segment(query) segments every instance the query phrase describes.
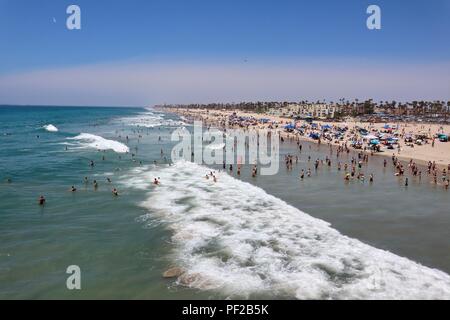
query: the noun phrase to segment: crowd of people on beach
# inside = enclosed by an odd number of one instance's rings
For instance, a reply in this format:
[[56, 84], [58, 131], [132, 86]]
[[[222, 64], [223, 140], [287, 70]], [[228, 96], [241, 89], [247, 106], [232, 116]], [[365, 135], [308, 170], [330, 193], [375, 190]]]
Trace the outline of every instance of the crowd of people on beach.
[[[369, 158], [381, 152], [380, 143], [381, 138], [387, 146], [396, 146], [388, 149], [394, 149], [391, 157], [393, 174], [398, 177], [403, 179], [404, 186], [408, 186], [411, 177], [417, 177], [421, 182], [424, 170], [434, 185], [442, 185], [447, 191], [450, 181], [448, 175], [450, 164], [445, 168], [440, 168], [435, 161], [428, 161], [427, 169], [421, 169], [422, 165], [411, 159], [408, 164], [398, 158], [402, 150], [399, 140], [405, 141], [404, 147], [410, 147], [420, 143], [429, 144], [434, 148], [437, 138], [431, 134], [431, 129], [426, 132], [424, 124], [420, 127], [421, 131], [420, 140], [411, 140], [411, 135], [407, 132], [405, 127], [399, 131], [399, 126], [384, 125], [383, 130], [377, 130], [369, 123], [366, 128], [356, 127], [352, 129], [335, 126], [326, 126], [325, 129], [310, 124], [302, 126], [302, 130], [295, 131], [291, 130], [283, 130], [283, 123], [277, 123], [266, 118], [241, 117], [234, 113], [230, 115], [216, 114], [210, 115], [202, 113], [194, 114], [186, 112], [182, 115], [189, 120], [203, 120], [209, 127], [216, 126], [223, 129], [230, 128], [238, 128], [245, 131], [267, 128], [279, 131], [281, 143], [288, 141], [297, 143], [299, 153], [301, 154], [302, 146], [300, 142], [304, 140], [317, 143], [318, 145], [327, 144], [331, 154], [336, 151], [336, 170], [343, 173], [343, 178], [346, 183], [355, 180], [365, 182], [366, 176], [364, 170], [368, 171], [368, 182], [375, 183], [375, 174], [368, 169]], [[332, 167], [332, 160], [330, 156], [312, 161], [311, 156], [308, 156], [308, 162], [314, 162], [310, 167], [300, 169], [299, 175], [301, 180], [312, 175], [312, 167], [316, 171], [322, 166]], [[293, 164], [299, 163], [299, 154], [295, 155], [286, 155], [284, 160], [287, 170], [293, 170]], [[341, 160], [344, 153], [348, 155], [352, 152], [356, 154], [347, 162]], [[383, 167], [388, 168], [387, 156], [383, 161]], [[323, 134], [316, 137], [311, 138], [312, 134], [319, 132]], [[436, 134], [443, 134], [444, 130], [441, 126]], [[255, 176], [253, 167], [251, 176]], [[413, 142], [408, 144], [407, 140]], [[392, 136], [395, 131], [395, 138]]]

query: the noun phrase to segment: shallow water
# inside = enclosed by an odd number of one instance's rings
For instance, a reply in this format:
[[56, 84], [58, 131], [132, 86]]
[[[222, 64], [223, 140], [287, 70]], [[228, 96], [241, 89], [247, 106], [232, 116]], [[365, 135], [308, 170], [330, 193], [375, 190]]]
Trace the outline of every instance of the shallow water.
[[[342, 173], [336, 170], [335, 154], [330, 155], [328, 147], [304, 143], [299, 163], [289, 172], [281, 165], [278, 175], [251, 177], [249, 168], [244, 168], [238, 181], [222, 172], [218, 184], [224, 189], [213, 195], [203, 176], [208, 170], [197, 167], [167, 167], [160, 155], [161, 148], [167, 153], [171, 150], [170, 134], [180, 123], [175, 116], [150, 113], [143, 109], [119, 108], [0, 108], [0, 298], [203, 298], [248, 297], [289, 298], [369, 298], [446, 297], [450, 270], [450, 239], [449, 192], [429, 183], [427, 178], [411, 179], [407, 189], [401, 179], [393, 175], [390, 167], [383, 169], [381, 157], [373, 157], [364, 171], [376, 175], [374, 184], [356, 182], [344, 183]], [[135, 157], [110, 150], [99, 152], [85, 141], [68, 139], [86, 132], [128, 146]], [[79, 264], [82, 274], [82, 291], [68, 291], [65, 286], [67, 265]], [[180, 265], [196, 276], [176, 281], [161, 278], [162, 272], [172, 265]], [[307, 162], [307, 154], [313, 159], [332, 156], [332, 168], [322, 167], [315, 175], [313, 165]], [[281, 147], [281, 155], [297, 153], [296, 143], [285, 143]], [[313, 169], [313, 176], [299, 181], [299, 169]], [[151, 186], [151, 178], [161, 176], [162, 188], [156, 189]], [[43, 209], [36, 204], [40, 194], [46, 195], [47, 203]], [[50, 124], [58, 128], [58, 132], [47, 132], [43, 127]], [[111, 194], [112, 187], [118, 187], [121, 196], [114, 198]], [[354, 255], [355, 261], [346, 263], [341, 255]], [[418, 266], [415, 262], [441, 270], [445, 273]], [[79, 188], [75, 195], [68, 191], [72, 184]], [[136, 124], [141, 126], [141, 138], [137, 139]], [[96, 178], [100, 187], [95, 191], [91, 183]], [[320, 238], [308, 244], [306, 235]], [[182, 181], [176, 177], [181, 174], [191, 175]], [[321, 219], [331, 224], [331, 228], [325, 224], [308, 216]], [[272, 242], [275, 233], [282, 244]], [[297, 271], [312, 267], [306, 275]], [[13, 180], [10, 184], [3, 181], [7, 176]], [[82, 180], [86, 176], [90, 179], [86, 186]], [[225, 221], [209, 221], [217, 216]], [[89, 167], [90, 159], [95, 161], [95, 167]], [[252, 183], [248, 187], [239, 180]], [[195, 216], [183, 215], [184, 210]], [[302, 244], [304, 251], [296, 252]], [[112, 185], [105, 181], [110, 176]], [[391, 254], [373, 248], [388, 250]], [[394, 276], [400, 270], [403, 276]]]

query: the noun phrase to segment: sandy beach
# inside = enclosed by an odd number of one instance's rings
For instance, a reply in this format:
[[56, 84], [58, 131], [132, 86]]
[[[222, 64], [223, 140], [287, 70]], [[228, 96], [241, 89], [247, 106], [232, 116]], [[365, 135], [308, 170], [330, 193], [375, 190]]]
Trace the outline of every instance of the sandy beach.
[[[388, 150], [382, 147], [381, 152], [374, 153], [374, 155], [391, 157], [394, 155], [401, 160], [407, 161], [414, 160], [417, 164], [426, 165], [429, 161], [435, 162], [438, 167], [447, 168], [450, 163], [450, 142], [441, 142], [436, 138], [434, 145], [431, 142], [420, 145], [414, 144], [414, 148], [405, 143], [403, 139], [399, 139], [399, 143], [400, 149]], [[283, 129], [283, 125], [296, 122], [291, 119], [267, 114], [245, 112], [238, 110], [217, 110], [195, 109], [183, 109], [165, 108], [164, 112], [172, 112], [191, 120], [196, 119], [212, 125], [223, 126], [230, 115], [234, 113], [238, 116], [247, 117], [253, 117], [257, 119], [265, 118], [278, 123], [278, 128], [274, 128], [283, 136], [293, 136], [295, 133], [288, 133]], [[402, 136], [410, 134], [413, 136], [422, 132], [431, 138], [437, 133], [450, 133], [450, 125], [411, 123], [387, 123], [392, 126], [398, 126], [397, 130]], [[353, 119], [348, 119], [344, 122], [322, 121], [314, 121], [319, 126], [327, 124], [331, 126], [347, 127], [354, 130], [357, 127], [366, 129], [370, 132], [381, 131], [386, 123], [374, 123], [360, 122]], [[318, 143], [319, 142], [305, 135], [297, 135], [296, 136], [301, 140]], [[268, 128], [269, 124], [258, 123], [256, 128]], [[337, 146], [343, 142], [336, 141], [330, 141], [329, 144]]]

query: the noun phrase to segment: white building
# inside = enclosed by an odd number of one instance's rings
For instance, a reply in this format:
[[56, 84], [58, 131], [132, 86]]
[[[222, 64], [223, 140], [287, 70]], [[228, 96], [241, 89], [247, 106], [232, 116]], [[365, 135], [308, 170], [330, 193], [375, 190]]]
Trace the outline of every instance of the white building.
[[286, 115], [294, 117], [297, 116], [303, 118], [310, 117], [320, 119], [335, 118], [336, 113], [340, 111], [338, 106], [329, 104], [321, 103], [316, 103], [312, 104], [291, 104], [287, 107], [285, 111]]

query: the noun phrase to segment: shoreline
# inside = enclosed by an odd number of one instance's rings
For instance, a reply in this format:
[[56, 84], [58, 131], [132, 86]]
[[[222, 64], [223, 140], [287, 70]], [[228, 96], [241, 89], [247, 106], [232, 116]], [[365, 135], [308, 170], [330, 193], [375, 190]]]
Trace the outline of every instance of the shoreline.
[[[270, 129], [278, 132], [283, 137], [289, 139], [293, 137], [299, 140], [319, 144], [318, 140], [315, 140], [309, 137], [287, 132], [283, 130], [283, 125], [293, 122], [292, 119], [264, 114], [250, 113], [237, 110], [216, 110], [194, 109], [176, 109], [159, 107], [154, 110], [175, 114], [186, 117], [190, 120], [201, 120], [208, 124], [223, 128], [230, 128], [223, 123], [227, 118], [235, 112], [238, 116], [270, 119], [270, 121], [276, 121], [282, 126]], [[368, 150], [350, 148], [354, 151], [372, 155], [391, 158], [394, 154], [398, 160], [405, 162], [413, 161], [418, 165], [427, 167], [429, 161], [434, 162], [439, 169], [447, 169], [450, 164], [450, 142], [440, 142], [437, 140], [433, 148], [431, 144], [417, 145], [413, 148], [406, 146], [402, 140], [400, 146], [400, 153], [397, 148], [390, 151], [384, 150], [381, 152], [372, 152]], [[450, 132], [450, 125], [429, 124], [407, 123], [398, 123], [400, 129], [408, 133], [414, 134], [425, 130], [429, 130], [430, 135], [442, 131], [446, 133]], [[345, 122], [337, 122], [320, 120], [314, 122], [320, 125], [327, 124], [334, 126], [345, 125], [352, 129], [358, 126], [363, 128], [372, 129], [379, 129], [386, 123], [369, 123], [353, 121]], [[334, 148], [337, 148], [343, 144], [333, 141], [322, 141], [322, 145], [330, 145]], [[268, 125], [260, 124], [251, 127], [257, 129], [268, 129]]]

